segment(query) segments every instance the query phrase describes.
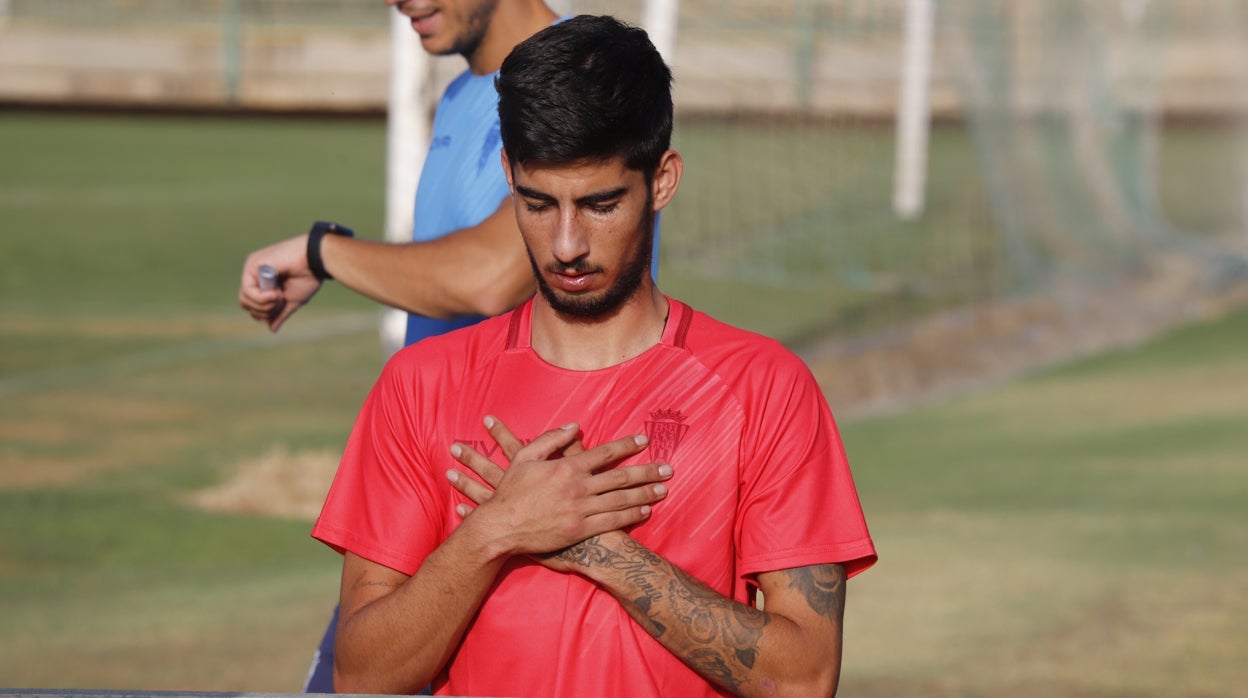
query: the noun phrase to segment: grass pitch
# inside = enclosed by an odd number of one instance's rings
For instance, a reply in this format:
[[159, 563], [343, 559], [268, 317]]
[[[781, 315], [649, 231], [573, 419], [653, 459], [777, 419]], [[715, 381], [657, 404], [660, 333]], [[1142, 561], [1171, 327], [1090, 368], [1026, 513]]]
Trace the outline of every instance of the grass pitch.
[[[296, 691], [336, 596], [339, 558], [309, 538], [307, 520], [201, 511], [186, 505], [189, 497], [228, 480], [238, 467], [287, 448], [293, 460], [339, 449], [381, 362], [371, 305], [330, 285], [276, 337], [235, 309], [238, 268], [246, 252], [325, 216], [350, 220], [360, 230], [380, 229], [383, 129], [377, 123], [169, 119], [0, 114], [0, 149], [10, 164], [0, 174], [0, 521], [0, 683], [12, 687], [275, 692]], [[1248, 639], [1239, 618], [1246, 616], [1248, 475], [1246, 312], [1177, 332], [1156, 343], [1029, 378], [1003, 388], [897, 416], [845, 424], [843, 432], [882, 562], [850, 585], [842, 696], [1233, 696], [1248, 680], [1237, 655]], [[723, 296], [721, 304], [755, 307]]]
[[880, 565], [849, 585], [845, 695], [1030, 696], [1232, 696], [1248, 678], [1248, 670], [1233, 655], [1248, 643], [1248, 633], [1237, 619], [1248, 613], [1248, 563], [1242, 553], [1248, 543], [1248, 475], [1243, 454], [1248, 443], [1248, 365], [1240, 349], [1248, 338], [1248, 312], [1241, 311], [1221, 322], [1186, 328], [1148, 346], [1087, 361], [1030, 378], [995, 391], [899, 416], [849, 425], [844, 434], [881, 554]]

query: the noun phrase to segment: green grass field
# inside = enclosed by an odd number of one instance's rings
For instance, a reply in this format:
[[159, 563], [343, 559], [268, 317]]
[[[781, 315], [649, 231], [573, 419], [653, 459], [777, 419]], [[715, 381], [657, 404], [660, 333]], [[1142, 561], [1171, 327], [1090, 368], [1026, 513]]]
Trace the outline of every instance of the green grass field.
[[881, 564], [850, 586], [845, 695], [1034, 696], [1233, 696], [1248, 682], [1248, 668], [1240, 659], [1248, 638], [1242, 619], [1248, 612], [1248, 518], [1248, 428], [1248, 362], [1242, 349], [1248, 341], [1248, 313], [1242, 310], [1221, 322], [1182, 329], [1151, 345], [1065, 367], [987, 393], [899, 416], [854, 423], [844, 433], [881, 553]]
[[[383, 128], [375, 122], [96, 117], [0, 113], [0, 220], [0, 627], [0, 687], [295, 692], [336, 597], [338, 557], [308, 537], [307, 519], [212, 513], [188, 506], [187, 498], [279, 447], [301, 455], [338, 450], [381, 362], [372, 306], [330, 285], [278, 335], [270, 336], [235, 307], [238, 268], [247, 250], [302, 229], [315, 217], [337, 217], [370, 231], [380, 227]], [[1241, 619], [1248, 616], [1248, 475], [1243, 454], [1248, 453], [1248, 311], [1179, 331], [1153, 344], [1037, 375], [998, 389], [891, 417], [844, 424], [844, 436], [882, 561], [851, 584], [842, 692], [844, 696], [1234, 696], [1248, 681], [1240, 656], [1248, 641]], [[673, 278], [676, 293], [702, 306], [700, 294], [737, 313], [731, 320], [783, 336], [793, 319], [773, 318], [776, 296]]]

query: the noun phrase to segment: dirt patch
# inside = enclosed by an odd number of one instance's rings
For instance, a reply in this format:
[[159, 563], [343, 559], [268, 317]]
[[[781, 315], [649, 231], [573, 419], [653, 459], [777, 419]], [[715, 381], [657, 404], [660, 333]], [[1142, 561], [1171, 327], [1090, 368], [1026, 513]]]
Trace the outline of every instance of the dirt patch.
[[29, 335], [44, 336], [58, 332], [69, 332], [75, 335], [97, 339], [152, 340], [169, 341], [246, 336], [255, 332], [255, 326], [242, 321], [233, 315], [147, 316], [126, 317], [89, 315], [58, 315], [50, 317], [45, 315], [12, 313], [6, 316], [6, 332], [16, 336]]
[[87, 475], [105, 471], [106, 467], [81, 457], [74, 458], [68, 457], [13, 455], [0, 453], [0, 489], [14, 489], [56, 486], [69, 486], [81, 482]]
[[196, 493], [189, 498], [190, 505], [203, 510], [309, 520], [313, 520], [319, 513], [338, 465], [341, 453], [331, 450], [292, 452], [283, 447], [275, 447], [264, 455], [238, 463], [229, 478], [219, 485]]
[[854, 418], [893, 412], [922, 403], [991, 386], [1028, 371], [1142, 343], [1183, 324], [1212, 319], [1248, 303], [1248, 269], [1244, 264], [1248, 246], [1242, 242], [1198, 256], [1178, 253], [1157, 257], [1149, 268], [1130, 281], [1114, 285], [1085, 281], [1058, 281], [1042, 295], [955, 309], [870, 335], [820, 340], [799, 348], [839, 417]]

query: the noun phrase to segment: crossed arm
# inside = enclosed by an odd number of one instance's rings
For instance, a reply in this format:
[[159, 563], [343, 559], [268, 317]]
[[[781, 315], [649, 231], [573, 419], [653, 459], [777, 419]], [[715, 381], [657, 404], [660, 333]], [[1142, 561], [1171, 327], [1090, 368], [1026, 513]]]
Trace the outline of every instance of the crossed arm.
[[[639, 523], [650, 515], [650, 505], [664, 498], [667, 489], [660, 483], [671, 476], [671, 468], [653, 463], [603, 470], [641, 451], [647, 443], [644, 436], [621, 438], [587, 451], [576, 442], [579, 427], [573, 424], [542, 434], [522, 450], [512, 451], [511, 467], [496, 483], [491, 502], [481, 506], [427, 557], [412, 577], [349, 553], [344, 560], [334, 673], [337, 692], [411, 694], [428, 684], [450, 657], [503, 564], [513, 556], [549, 553], [598, 534]], [[453, 470], [447, 477], [460, 482], [471, 479]], [[451, 453], [462, 456], [470, 449], [458, 445]]]
[[[756, 579], [767, 603], [765, 611], [723, 596], [616, 528], [540, 558], [551, 569], [580, 574], [592, 580], [613, 595], [630, 615], [667, 649], [709, 681], [740, 695], [834, 695], [839, 679], [846, 580], [842, 564], [827, 564], [760, 573]], [[507, 473], [486, 457], [466, 447], [457, 454], [458, 460], [492, 486], [502, 482]], [[466, 476], [453, 479], [454, 486], [484, 509], [496, 493]], [[521, 444], [501, 422], [495, 421], [489, 431], [508, 457], [520, 450]]]
[[[341, 284], [384, 304], [431, 318], [446, 318], [463, 315], [494, 315], [507, 311], [533, 294], [534, 280], [517, 225], [510, 196], [488, 217], [476, 226], [456, 231], [436, 240], [398, 244], [328, 235], [322, 239], [321, 253], [327, 271]], [[254, 251], [244, 260], [239, 292], [240, 307], [275, 331], [319, 290], [321, 283], [308, 268], [306, 256], [307, 234], [301, 234]], [[262, 264], [272, 265], [279, 272], [280, 288], [271, 290], [260, 289], [257, 272]]]
[[500, 421], [487, 418], [487, 427], [512, 464], [505, 470], [471, 448], [456, 444], [451, 454], [485, 481], [486, 486], [454, 469], [447, 474], [453, 485], [478, 506], [459, 505], [464, 521], [424, 562], [413, 577], [347, 553], [344, 564], [335, 668], [335, 689], [349, 693], [408, 693], [426, 685], [448, 660], [506, 559], [528, 554], [553, 570], [584, 575], [610, 592], [642, 627], [677, 657], [712, 682], [741, 695], [832, 695], [839, 679], [845, 577], [842, 565], [820, 565], [758, 574], [757, 581], [766, 599], [766, 611], [734, 601], [716, 592], [622, 532], [650, 515], [650, 505], [664, 497], [671, 467], [658, 463], [606, 469], [645, 448], [645, 437], [623, 438], [585, 451], [576, 440], [575, 425], [545, 433], [524, 447]]

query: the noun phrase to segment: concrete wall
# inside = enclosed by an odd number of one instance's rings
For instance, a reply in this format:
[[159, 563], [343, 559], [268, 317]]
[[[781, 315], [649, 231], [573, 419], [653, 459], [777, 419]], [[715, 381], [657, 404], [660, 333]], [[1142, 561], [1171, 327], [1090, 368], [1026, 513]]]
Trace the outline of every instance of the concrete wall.
[[[385, 28], [248, 27], [236, 37], [210, 25], [82, 26], [12, 20], [0, 26], [0, 102], [274, 110], [379, 111], [386, 107], [389, 36]], [[899, 79], [900, 37], [878, 34], [823, 42], [805, 56], [781, 40], [756, 35], [745, 41], [693, 31], [681, 34], [674, 60], [677, 105], [684, 111], [794, 111], [887, 118], [894, 113]], [[1248, 111], [1248, 58], [1243, 45], [1230, 40], [1173, 42], [1154, 58], [1155, 77], [1145, 81], [1144, 97], [1167, 111], [1221, 114]], [[937, 42], [931, 97], [935, 113], [954, 116], [962, 110], [962, 95], [975, 72], [955, 41]], [[1013, 69], [1013, 104], [1039, 106], [1052, 99], [1051, 80], [1080, 72], [1073, 65], [1054, 71], [1051, 51], [1032, 56], [1020, 51]], [[435, 60], [435, 84], [439, 87], [464, 67], [461, 58]], [[1107, 67], [1138, 65], [1138, 57], [1128, 52]]]
[[197, 107], [240, 107], [262, 109], [374, 110], [385, 107], [389, 38], [377, 30], [331, 31], [327, 30], [268, 31], [244, 38], [231, 50], [225, 36], [209, 27], [63, 27], [12, 22], [0, 29], [0, 99], [13, 102], [76, 103], [104, 103], [112, 105]]

